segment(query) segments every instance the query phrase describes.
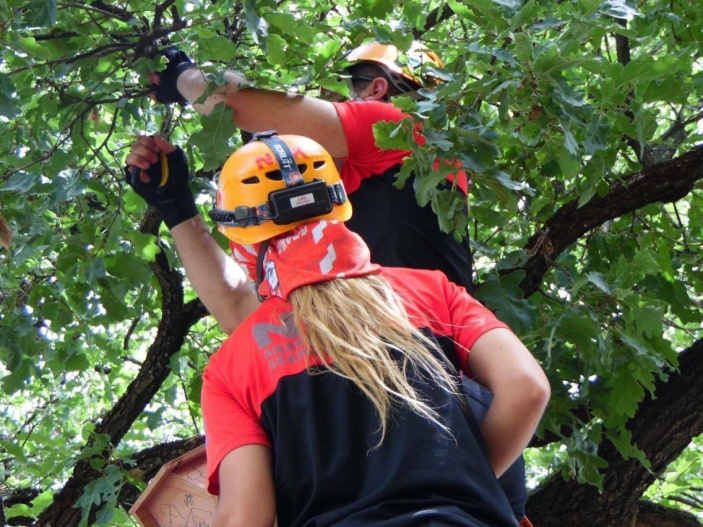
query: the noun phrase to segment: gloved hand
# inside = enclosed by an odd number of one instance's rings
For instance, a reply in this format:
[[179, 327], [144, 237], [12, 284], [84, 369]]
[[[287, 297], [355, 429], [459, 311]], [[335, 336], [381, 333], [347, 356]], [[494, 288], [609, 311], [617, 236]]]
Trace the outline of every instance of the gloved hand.
[[144, 171], [148, 177], [143, 179], [140, 167], [132, 166], [127, 166], [125, 170], [128, 184], [150, 205], [155, 207], [169, 229], [199, 214], [193, 195], [188, 185], [189, 173], [186, 156], [179, 147], [169, 153], [159, 152], [159, 160]]
[[150, 89], [157, 101], [163, 103], [175, 103], [186, 104], [187, 100], [179, 93], [177, 86], [177, 79], [186, 70], [197, 67], [186, 54], [175, 47], [170, 47], [165, 50], [164, 54], [168, 60], [167, 66], [163, 71], [159, 72], [160, 84], [155, 83], [150, 85]]

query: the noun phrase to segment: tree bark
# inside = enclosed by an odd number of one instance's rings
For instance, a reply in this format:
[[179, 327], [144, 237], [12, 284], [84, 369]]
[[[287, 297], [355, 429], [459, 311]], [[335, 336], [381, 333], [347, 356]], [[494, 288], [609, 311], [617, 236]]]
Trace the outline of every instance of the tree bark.
[[686, 512], [672, 509], [650, 502], [643, 501], [639, 503], [637, 517], [634, 527], [699, 527], [702, 525], [693, 514]]

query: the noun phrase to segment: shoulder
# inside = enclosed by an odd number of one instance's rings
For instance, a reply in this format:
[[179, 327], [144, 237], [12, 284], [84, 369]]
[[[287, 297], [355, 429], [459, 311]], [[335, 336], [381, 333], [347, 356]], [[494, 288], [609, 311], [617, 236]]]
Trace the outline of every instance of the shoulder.
[[210, 360], [205, 371], [211, 370], [222, 371], [235, 360], [239, 366], [245, 364], [250, 360], [252, 354], [260, 345], [259, 333], [263, 332], [262, 328], [275, 327], [283, 324], [281, 320], [283, 314], [291, 310], [290, 304], [277, 297], [271, 297], [265, 301], [236, 328], [223, 343]]
[[442, 272], [433, 270], [415, 269], [395, 267], [383, 267], [382, 276], [387, 279], [397, 294], [401, 297], [410, 316], [416, 319], [415, 322], [424, 325], [429, 324], [425, 317], [431, 316], [439, 320], [449, 318], [450, 300], [447, 293], [453, 286]]
[[445, 290], [454, 286], [441, 271], [435, 270], [406, 268], [400, 267], [382, 267], [382, 275], [389, 280], [397, 292], [406, 292], [414, 296], [422, 297], [428, 295], [444, 295]]
[[391, 103], [380, 101], [345, 101], [343, 102], [333, 103], [338, 114], [343, 122], [352, 121], [368, 121], [373, 123], [380, 121], [398, 121], [408, 116]]

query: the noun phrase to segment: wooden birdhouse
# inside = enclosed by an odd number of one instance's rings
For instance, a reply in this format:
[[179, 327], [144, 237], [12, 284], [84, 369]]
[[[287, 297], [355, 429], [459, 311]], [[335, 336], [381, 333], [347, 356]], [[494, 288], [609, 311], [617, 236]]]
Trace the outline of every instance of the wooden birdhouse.
[[213, 523], [213, 519], [218, 499], [207, 492], [207, 473], [205, 447], [203, 445], [163, 465], [155, 477], [149, 482], [148, 486], [131, 508], [129, 512], [136, 517], [142, 527], [210, 527]]

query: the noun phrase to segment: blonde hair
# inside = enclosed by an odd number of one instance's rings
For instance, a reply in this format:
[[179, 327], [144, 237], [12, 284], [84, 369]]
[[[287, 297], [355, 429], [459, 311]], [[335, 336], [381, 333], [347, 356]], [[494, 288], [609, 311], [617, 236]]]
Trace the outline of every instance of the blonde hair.
[[328, 370], [353, 382], [372, 402], [379, 414], [381, 436], [376, 448], [382, 443], [387, 430], [388, 419], [394, 407], [405, 405], [418, 414], [433, 422], [446, 432], [451, 433], [437, 413], [408, 381], [408, 372], [413, 372], [451, 394], [457, 394], [455, 370], [435, 343], [412, 324], [401, 299], [385, 279], [376, 274], [363, 277], [333, 280], [300, 287], [292, 292], [289, 299], [292, 305], [294, 321], [311, 354], [320, 358]]

